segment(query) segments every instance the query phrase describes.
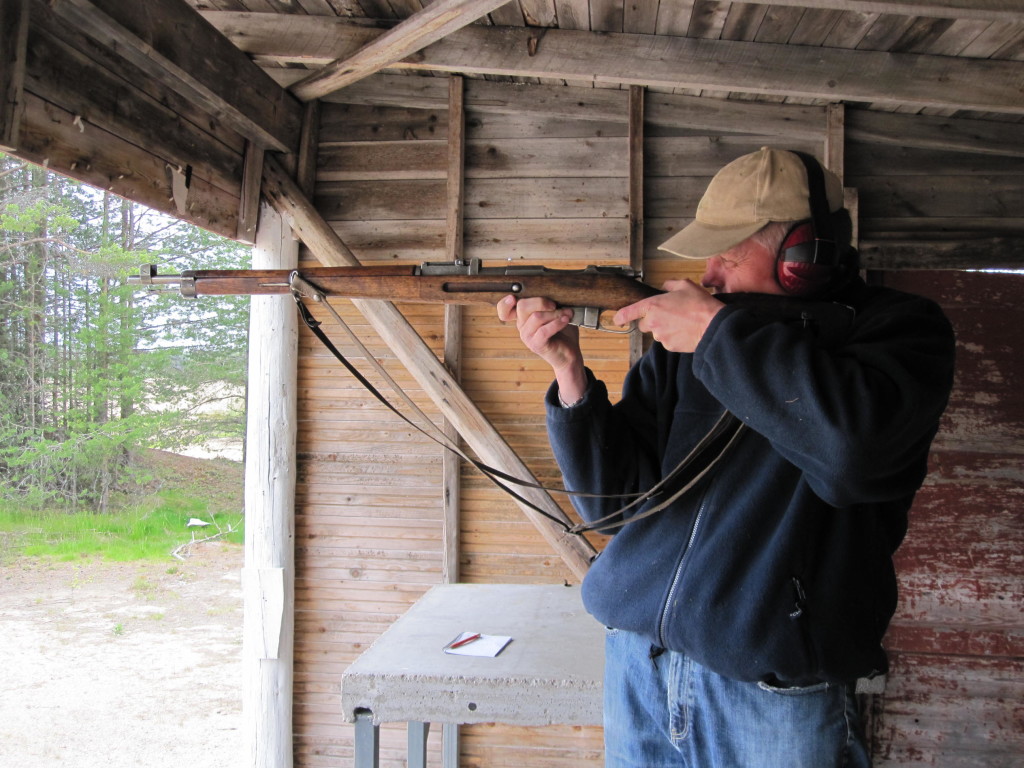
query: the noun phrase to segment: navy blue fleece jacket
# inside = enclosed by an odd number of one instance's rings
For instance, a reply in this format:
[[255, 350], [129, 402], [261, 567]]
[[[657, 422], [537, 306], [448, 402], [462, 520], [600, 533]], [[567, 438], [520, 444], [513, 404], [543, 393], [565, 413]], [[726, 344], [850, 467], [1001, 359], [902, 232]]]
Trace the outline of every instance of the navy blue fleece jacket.
[[[655, 645], [677, 651], [730, 678], [800, 684], [818, 680], [845, 681], [887, 670], [881, 639], [897, 604], [892, 555], [905, 535], [909, 505], [926, 475], [928, 451], [952, 387], [954, 342], [951, 326], [934, 302], [857, 281], [835, 298], [857, 312], [842, 341], [825, 344], [813, 331], [730, 304], [718, 313], [693, 354], [670, 353], [656, 343], [626, 377], [621, 401], [612, 406], [604, 384], [592, 378], [584, 401], [572, 408], [560, 408], [554, 386], [547, 395], [549, 437], [569, 489], [608, 494], [631, 494], [650, 488], [681, 461], [727, 408], [749, 428], [722, 462], [690, 492], [659, 513], [620, 528], [594, 563], [582, 586], [586, 608], [604, 625], [641, 633]], [[595, 520], [620, 508], [621, 499], [573, 499], [584, 520]]]

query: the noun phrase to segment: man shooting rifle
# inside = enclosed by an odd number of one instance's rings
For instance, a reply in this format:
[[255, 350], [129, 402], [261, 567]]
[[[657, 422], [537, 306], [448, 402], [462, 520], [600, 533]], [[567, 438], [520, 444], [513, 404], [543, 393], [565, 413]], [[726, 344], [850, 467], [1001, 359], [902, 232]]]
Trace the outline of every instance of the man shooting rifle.
[[[689, 462], [725, 412], [734, 414], [747, 430], [666, 505], [656, 498], [623, 514], [612, 499], [574, 496], [573, 503], [587, 522], [619, 517], [617, 530], [584, 578], [585, 607], [607, 628], [605, 710], [606, 765], [613, 768], [834, 768], [870, 765], [854, 694], [856, 680], [888, 670], [881, 640], [897, 603], [892, 556], [906, 532], [908, 508], [926, 473], [928, 451], [952, 387], [954, 345], [952, 329], [937, 305], [925, 299], [865, 284], [860, 276], [839, 180], [808, 156], [766, 148], [731, 162], [713, 178], [691, 223], [660, 247], [680, 257], [706, 260], [701, 286], [682, 279], [665, 283], [665, 292], [619, 309], [615, 323], [635, 322], [656, 341], [626, 377], [621, 399], [612, 406], [605, 384], [588, 370], [569, 313], [543, 298], [506, 297], [496, 306], [500, 320], [516, 323], [524, 344], [551, 365], [555, 379], [546, 397], [548, 432], [569, 490], [622, 497], [651, 488], [673, 473], [684, 456]], [[850, 307], [852, 322], [838, 334], [720, 300], [738, 292], [827, 301]]]

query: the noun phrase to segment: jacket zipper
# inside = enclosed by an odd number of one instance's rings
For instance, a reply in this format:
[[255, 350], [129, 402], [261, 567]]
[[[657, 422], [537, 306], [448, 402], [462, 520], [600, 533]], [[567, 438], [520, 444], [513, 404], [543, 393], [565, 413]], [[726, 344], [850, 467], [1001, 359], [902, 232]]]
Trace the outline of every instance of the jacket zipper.
[[658, 634], [661, 646], [667, 648], [665, 631], [670, 607], [680, 582], [685, 559], [693, 544], [702, 520], [706, 505], [707, 491], [705, 490], [686, 545], [678, 561], [669, 591], [661, 612], [658, 629]]

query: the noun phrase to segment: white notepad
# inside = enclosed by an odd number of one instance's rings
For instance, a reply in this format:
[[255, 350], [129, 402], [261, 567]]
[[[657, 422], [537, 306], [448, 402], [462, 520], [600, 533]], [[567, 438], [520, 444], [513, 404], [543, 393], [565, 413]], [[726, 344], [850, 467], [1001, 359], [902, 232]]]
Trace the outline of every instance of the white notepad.
[[[469, 631], [461, 633], [442, 648], [446, 654], [482, 657], [496, 657], [514, 639], [508, 636], [489, 635]], [[466, 642], [470, 638], [477, 635], [476, 639]]]

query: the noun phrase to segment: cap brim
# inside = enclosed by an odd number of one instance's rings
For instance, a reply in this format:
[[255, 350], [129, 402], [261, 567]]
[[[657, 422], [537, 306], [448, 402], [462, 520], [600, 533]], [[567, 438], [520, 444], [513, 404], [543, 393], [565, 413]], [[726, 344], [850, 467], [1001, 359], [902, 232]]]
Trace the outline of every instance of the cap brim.
[[687, 259], [706, 259], [728, 250], [746, 239], [765, 226], [768, 221], [725, 227], [711, 226], [695, 220], [659, 246], [659, 249]]

